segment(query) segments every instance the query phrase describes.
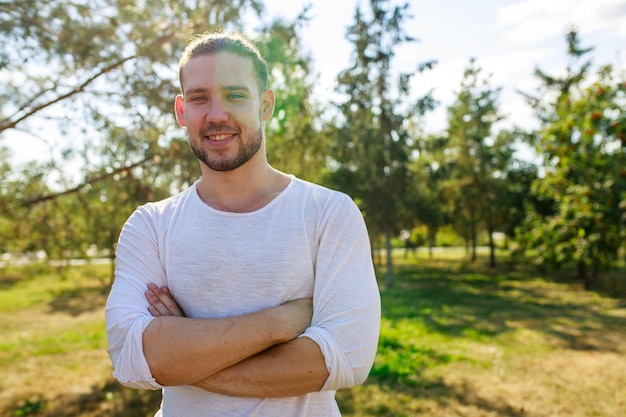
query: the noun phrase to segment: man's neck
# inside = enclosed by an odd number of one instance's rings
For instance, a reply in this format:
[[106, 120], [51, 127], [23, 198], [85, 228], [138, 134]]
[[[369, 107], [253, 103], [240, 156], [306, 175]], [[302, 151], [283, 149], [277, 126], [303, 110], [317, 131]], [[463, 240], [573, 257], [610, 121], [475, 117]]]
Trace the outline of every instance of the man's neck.
[[289, 176], [273, 168], [266, 163], [259, 167], [247, 166], [246, 165], [231, 171], [214, 171], [205, 166], [201, 166], [203, 175], [197, 186], [197, 190], [200, 197], [206, 204], [220, 211], [244, 213], [258, 210], [270, 202], [288, 186], [291, 180]]

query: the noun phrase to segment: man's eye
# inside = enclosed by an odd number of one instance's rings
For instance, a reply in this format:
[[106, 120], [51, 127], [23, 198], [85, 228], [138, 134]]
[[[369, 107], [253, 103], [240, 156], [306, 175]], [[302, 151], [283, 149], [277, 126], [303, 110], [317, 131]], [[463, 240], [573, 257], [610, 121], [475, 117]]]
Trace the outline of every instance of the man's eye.
[[193, 96], [195, 97], [191, 97], [190, 100], [192, 102], [200, 102], [205, 100], [205, 97], [201, 96]]
[[241, 99], [245, 97], [243, 94], [237, 93], [231, 93], [227, 95], [227, 98], [233, 100]]

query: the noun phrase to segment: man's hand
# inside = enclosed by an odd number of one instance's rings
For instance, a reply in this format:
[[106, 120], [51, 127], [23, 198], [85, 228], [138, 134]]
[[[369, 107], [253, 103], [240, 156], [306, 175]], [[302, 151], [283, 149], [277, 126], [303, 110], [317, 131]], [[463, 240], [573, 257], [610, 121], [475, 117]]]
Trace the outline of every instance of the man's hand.
[[277, 326], [280, 326], [287, 334], [292, 336], [291, 339], [295, 339], [301, 334], [310, 326], [313, 312], [313, 302], [311, 298], [302, 298], [298, 299], [292, 300], [273, 308], [268, 309], [267, 311], [274, 315], [273, 323]]
[[148, 308], [149, 312], [155, 317], [167, 316], [186, 317], [185, 313], [184, 313], [166, 286], [159, 288], [156, 284], [150, 283], [148, 289], [145, 293], [146, 298], [150, 304]]

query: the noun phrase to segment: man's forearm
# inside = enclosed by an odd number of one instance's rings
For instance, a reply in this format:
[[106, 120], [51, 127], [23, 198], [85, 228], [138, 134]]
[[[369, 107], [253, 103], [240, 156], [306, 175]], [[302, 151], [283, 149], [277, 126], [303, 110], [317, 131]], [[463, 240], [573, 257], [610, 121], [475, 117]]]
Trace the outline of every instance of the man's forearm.
[[268, 398], [297, 396], [312, 392], [319, 391], [324, 384], [329, 375], [324, 358], [318, 345], [312, 340], [306, 337], [302, 337], [286, 343], [279, 344], [219, 372], [210, 377], [198, 382], [193, 385], [209, 391], [227, 395], [235, 396]]
[[143, 349], [152, 374], [161, 385], [186, 385], [195, 383], [258, 353], [273, 345], [291, 340], [298, 336], [306, 326], [302, 326], [304, 320], [300, 319], [294, 320], [294, 316], [304, 309], [299, 307], [305, 300], [298, 300], [284, 305], [254, 313], [223, 319], [198, 319], [166, 316], [158, 317], [149, 325], [143, 335]]

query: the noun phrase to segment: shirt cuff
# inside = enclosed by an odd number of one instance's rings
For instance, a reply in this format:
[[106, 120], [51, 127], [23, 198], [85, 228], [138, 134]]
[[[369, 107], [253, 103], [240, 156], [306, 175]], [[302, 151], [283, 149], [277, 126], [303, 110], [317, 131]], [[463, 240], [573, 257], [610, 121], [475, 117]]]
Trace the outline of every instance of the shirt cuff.
[[114, 370], [113, 375], [121, 384], [130, 388], [139, 389], [157, 390], [165, 387], [160, 385], [152, 375], [143, 351], [143, 332], [154, 318], [152, 317], [141, 318], [136, 320], [128, 331], [120, 349], [114, 349], [109, 352], [111, 356], [114, 366]]
[[320, 391], [334, 390], [352, 387], [356, 385], [354, 376], [348, 360], [340, 347], [335, 341], [331, 334], [325, 329], [318, 327], [310, 327], [299, 337], [308, 337], [318, 344], [325, 359], [325, 363], [329, 374], [328, 378]]

